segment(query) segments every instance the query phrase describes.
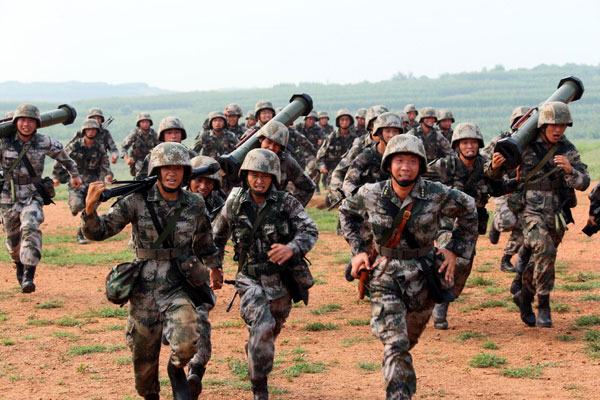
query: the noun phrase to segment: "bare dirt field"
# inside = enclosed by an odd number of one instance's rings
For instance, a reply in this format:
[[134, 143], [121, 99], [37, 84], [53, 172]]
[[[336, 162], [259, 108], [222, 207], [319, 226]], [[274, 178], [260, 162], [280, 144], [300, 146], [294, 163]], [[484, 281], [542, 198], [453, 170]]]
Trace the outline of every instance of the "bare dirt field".
[[[582, 232], [590, 203], [586, 196], [580, 194], [578, 207], [574, 211], [576, 224], [571, 226], [558, 252], [556, 290], [552, 293], [554, 327], [550, 329], [528, 328], [522, 323], [507, 290], [513, 275], [499, 271], [500, 256], [508, 235], [503, 234], [498, 245], [492, 246], [487, 237], [480, 237], [471, 279], [460, 300], [451, 305], [449, 313], [450, 328], [446, 331], [434, 330], [431, 322], [412, 353], [418, 378], [417, 399], [600, 399], [600, 285], [599, 256], [600, 234], [588, 239]], [[78, 218], [72, 217], [65, 202], [45, 207], [44, 254], [36, 276], [37, 291], [29, 295], [21, 294], [5, 249], [0, 252], [0, 399], [136, 399], [130, 354], [125, 345], [124, 330], [127, 312], [107, 302], [104, 295], [104, 278], [113, 264], [132, 258], [127, 246], [128, 230], [114, 240], [82, 246], [76, 244], [74, 234]], [[348, 245], [331, 227], [321, 233], [315, 249], [308, 255], [317, 284], [312, 290], [309, 306], [295, 306], [276, 344], [275, 367], [269, 381], [273, 399], [384, 399], [381, 372], [382, 345], [372, 336], [369, 326], [370, 308], [368, 302], [358, 303], [355, 284], [344, 281], [343, 270], [349, 258]], [[248, 332], [239, 317], [239, 299], [229, 314], [224, 311], [234, 290], [227, 285], [218, 295], [217, 305], [211, 314], [213, 355], [208, 367], [202, 399], [251, 398], [246, 374], [244, 348]], [[171, 398], [166, 369], [168, 348], [164, 347], [161, 356], [162, 397]], [[225, 277], [232, 279], [235, 273], [230, 251], [225, 264]]]

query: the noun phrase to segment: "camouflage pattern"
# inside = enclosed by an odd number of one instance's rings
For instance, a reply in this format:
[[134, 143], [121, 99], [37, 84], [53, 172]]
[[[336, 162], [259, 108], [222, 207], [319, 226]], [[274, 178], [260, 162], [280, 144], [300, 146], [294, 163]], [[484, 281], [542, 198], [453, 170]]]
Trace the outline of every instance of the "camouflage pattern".
[[451, 119], [453, 124], [455, 121], [452, 111], [449, 109], [440, 109], [437, 113], [437, 117], [438, 123], [440, 120], [447, 119]]
[[370, 124], [374, 122], [378, 116], [384, 113], [389, 111], [386, 106], [380, 105], [375, 105], [370, 107], [367, 111], [366, 118], [366, 122], [365, 120], [367, 131], [369, 128]]
[[442, 109], [437, 112], [437, 117], [438, 129], [447, 140], [451, 142], [452, 140], [454, 129], [451, 127], [447, 129], [441, 126], [440, 121], [446, 119], [450, 119], [454, 124], [455, 120], [452, 113], [449, 109]]
[[[151, 153], [149, 153], [145, 157], [140, 170], [136, 176], [135, 176], [134, 180], [141, 180], [146, 178], [149, 176], [148, 171]], [[186, 147], [187, 153], [188, 151], [188, 156], [190, 160], [197, 156], [198, 156], [198, 154], [192, 150]]]
[[346, 109], [339, 109], [336, 114], [336, 120], [335, 118], [336, 127], [340, 127], [339, 123], [339, 119], [343, 116], [347, 116], [350, 118], [351, 122], [350, 124], [353, 125], [354, 123], [354, 118], [351, 113], [350, 110]]
[[225, 111], [225, 115], [233, 115], [237, 116], [242, 117], [243, 113], [241, 108], [239, 104], [235, 103], [231, 103], [226, 106]]
[[[101, 127], [100, 125], [100, 129], [96, 136], [95, 140], [102, 144], [106, 151], [110, 152], [111, 156], [119, 157], [119, 151], [109, 130]], [[68, 144], [84, 136], [80, 129], [74, 135], [70, 140]]]
[[319, 111], [317, 114], [317, 118], [319, 119], [324, 118], [328, 118], [329, 120], [329, 116], [327, 112], [325, 111]]
[[212, 224], [219, 214], [225, 203], [225, 198], [221, 196], [223, 192], [218, 191], [213, 189], [208, 196], [204, 198], [205, 203], [208, 215]]
[[379, 115], [376, 119], [373, 125], [372, 134], [374, 136], [379, 136], [380, 133], [379, 130], [385, 128], [398, 128], [401, 134], [403, 131], [403, 120], [396, 113], [386, 112]]
[[569, 107], [564, 103], [555, 101], [553, 102], [549, 102], [543, 105], [540, 110], [538, 120], [537, 127], [539, 128], [546, 124], [565, 124], [572, 127], [573, 123]]
[[180, 143], [172, 142], [164, 142], [166, 143], [161, 143], [151, 150], [148, 171], [149, 169], [149, 176], [158, 175], [160, 167], [169, 166], [183, 166], [186, 170], [186, 174], [188, 177], [191, 173], [191, 164], [187, 147]]
[[330, 135], [334, 130], [334, 127], [327, 122], [324, 126], [320, 124], [320, 119], [323, 118], [327, 118], [327, 120], [329, 120], [329, 116], [327, 112], [325, 111], [321, 111], [317, 113], [319, 121], [318, 125], [323, 131], [326, 136]]
[[167, 116], [160, 121], [159, 127], [158, 138], [160, 142], [164, 141], [164, 131], [171, 129], [178, 129], [182, 132], [181, 139], [183, 142], [187, 137], [187, 133], [184, 126], [183, 122], [177, 117], [173, 116]]
[[212, 129], [212, 124], [213, 120], [217, 118], [221, 118], [226, 126], [227, 122], [226, 120], [226, 116], [223, 112], [219, 111], [213, 111], [208, 114], [208, 123], [210, 128]]
[[261, 100], [256, 103], [254, 115], [256, 119], [258, 119], [260, 111], [264, 109], [268, 109], [272, 111], [275, 116], [275, 110], [271, 102], [267, 100]]
[[[599, 207], [600, 207], [600, 183], [598, 183], [593, 189], [589, 195], [590, 203], [590, 210], [593, 210]], [[599, 224], [600, 221], [595, 221]]]
[[316, 123], [309, 129], [307, 129], [305, 123], [303, 122], [295, 125], [294, 127], [296, 131], [305, 136], [312, 145], [315, 152], [307, 154], [303, 152], [304, 158], [315, 157], [316, 155], [316, 150], [320, 147], [326, 136], [324, 132], [320, 126]]
[[36, 106], [29, 104], [20, 104], [17, 108], [12, 117], [13, 118], [12, 123], [16, 126], [17, 119], [23, 117], [35, 119], [38, 123], [38, 127], [40, 127], [41, 123], [40, 111]]
[[435, 118], [436, 122], [437, 120], [437, 115], [435, 110], [431, 107], [425, 107], [420, 110], [420, 111], [417, 118], [419, 123], [421, 123], [424, 118]]
[[87, 119], [83, 121], [81, 129], [82, 133], [85, 134], [85, 130], [88, 129], [97, 129], [99, 132], [100, 126], [96, 120], [94, 119]]
[[408, 129], [417, 128], [419, 125], [418, 117], [419, 113], [414, 104], [407, 104], [404, 109], [403, 111], [408, 115], [408, 113], [412, 112], [416, 112], [417, 113], [415, 118], [412, 122], [408, 121]]
[[133, 159], [134, 163], [130, 167], [130, 172], [132, 176], [138, 175], [142, 168], [144, 159], [155, 146], [159, 144], [159, 139], [157, 133], [152, 128], [145, 134], [140, 128], [136, 128], [123, 140], [121, 147], [121, 157], [124, 158], [126, 156]]
[[284, 149], [285, 149], [288, 143], [289, 137], [289, 129], [282, 123], [277, 121], [271, 120], [258, 132], [257, 136], [258, 138], [265, 137], [277, 143]]
[[[360, 229], [366, 220], [371, 226], [375, 242], [381, 244], [383, 232], [390, 228], [395, 215], [410, 203], [415, 202], [404, 231], [412, 234], [419, 248], [431, 246], [438, 234], [438, 222], [443, 216], [455, 220], [450, 241], [446, 245], [447, 250], [469, 257], [473, 254], [477, 235], [477, 216], [473, 199], [466, 194], [437, 183], [418, 178], [407, 199], [403, 201], [395, 194], [390, 180], [363, 185], [356, 195], [344, 200], [339, 210], [339, 218], [341, 230], [351, 249], [353, 256], [366, 251], [368, 244], [360, 234]], [[422, 270], [421, 261], [438, 268], [440, 262], [433, 247], [429, 254], [418, 259], [398, 259], [390, 258], [388, 262], [381, 262], [370, 275], [368, 283], [372, 310], [371, 331], [384, 344], [383, 367], [383, 376], [387, 399], [408, 399], [416, 390], [416, 377], [409, 351], [416, 344], [430, 317], [434, 304], [433, 299], [428, 294], [428, 288]], [[401, 250], [411, 249], [404, 233], [395, 248]]]
[[430, 162], [445, 156], [452, 155], [453, 152], [449, 142], [440, 132], [433, 128], [430, 129], [429, 133], [426, 134], [421, 123], [419, 126], [410, 130], [407, 134], [415, 136], [422, 140], [424, 145], [427, 156], [427, 160]]
[[144, 120], [146, 120], [150, 121], [150, 126], [154, 125], [153, 124], [153, 121], [150, 114], [147, 112], [141, 112], [137, 115], [136, 120], [136, 126], [139, 127], [139, 123]]
[[504, 249], [504, 254], [510, 256], [516, 255], [524, 243], [524, 239], [521, 224], [518, 215], [516, 214], [509, 208], [507, 200], [508, 196], [504, 195], [505, 196], [496, 197], [494, 200], [496, 207], [492, 223], [495, 229], [500, 232], [511, 232], [510, 236]]
[[96, 107], [94, 107], [89, 109], [87, 114], [86, 118], [91, 118], [95, 116], [100, 117], [101, 117], [103, 123], [104, 121], [104, 115], [101, 109]]
[[[196, 310], [183, 286], [185, 279], [174, 261], [149, 259], [142, 261], [134, 259], [141, 264], [140, 276], [133, 290], [130, 302], [126, 339], [132, 353], [136, 390], [141, 397], [159, 392], [158, 366], [162, 335], [170, 344], [170, 358], [175, 367], [183, 367], [196, 353], [200, 345], [210, 356], [210, 326], [200, 310]], [[146, 199], [153, 204], [160, 221], [167, 221], [179, 209], [183, 209], [169, 239], [184, 251], [185, 255], [193, 254], [202, 260], [207, 267], [212, 269], [222, 267], [210, 232], [211, 228], [202, 197], [186, 191], [181, 191], [178, 201], [168, 203], [162, 196], [156, 185], [148, 190]], [[83, 211], [81, 225], [84, 235], [89, 239], [98, 241], [107, 239], [121, 232], [127, 224], [132, 223], [132, 248], [149, 249], [159, 236], [154, 226], [142, 193], [135, 193], [118, 202], [106, 213], [100, 216], [95, 212], [89, 216]]]
[[248, 129], [244, 126], [239, 124], [237, 124], [234, 126], [227, 124], [227, 129], [233, 133], [237, 137], [235, 138], [241, 139], [246, 131]]
[[512, 112], [510, 119], [510, 127], [512, 128], [516, 122], [530, 110], [531, 109], [527, 106], [517, 106]]
[[355, 116], [355, 118], [362, 118], [366, 119], [367, 109], [365, 108], [360, 108], [356, 111]]
[[328, 170], [330, 176], [343, 155], [351, 146], [353, 142], [357, 137], [355, 133], [351, 131], [344, 135], [338, 129], [327, 137], [323, 143], [317, 154], [317, 165], [319, 170], [324, 168]]
[[306, 136], [299, 132], [294, 128], [290, 126], [288, 129], [289, 135], [289, 141], [287, 146], [287, 150], [302, 167], [304, 169], [306, 164], [306, 160], [304, 159], [303, 154], [316, 154], [318, 147], [313, 146]]
[[[193, 169], [205, 166], [209, 166], [215, 164], [220, 166], [218, 162], [214, 159], [210, 157], [206, 156], [196, 156], [191, 158], [190, 162]], [[202, 176], [214, 180], [214, 189], [220, 189], [222, 184], [221, 170], [220, 169], [214, 173], [202, 175]]]
[[464, 122], [466, 123], [461, 123], [456, 126], [452, 137], [451, 144], [452, 148], [456, 149], [456, 147], [461, 139], [475, 139], [478, 141], [480, 149], [484, 148], [484, 140], [480, 128], [476, 124], [468, 122]]
[[235, 146], [239, 141], [234, 133], [224, 128], [220, 133], [212, 129], [201, 133], [193, 148], [195, 152], [202, 155], [211, 157], [216, 159], [219, 155], [230, 153], [235, 149]]
[[403, 111], [408, 114], [410, 112], [417, 112], [417, 116], [419, 113], [419, 112], [414, 104], [408, 104], [404, 107]]
[[253, 112], [249, 110], [245, 117], [246, 121], [246, 123], [245, 128], [248, 129], [252, 127], [248, 125], [249, 121], [254, 121], [255, 124], [256, 122], [256, 117], [255, 117]]
[[[213, 189], [204, 199], [207, 210], [211, 224], [219, 213], [225, 202], [225, 198], [221, 196], [222, 191], [220, 191], [222, 184], [221, 169], [212, 174], [201, 175], [211, 179], [214, 181], [214, 185]], [[192, 168], [197, 168], [219, 163], [215, 160], [206, 156], [196, 156], [191, 159]]]
[[[354, 160], [352, 164], [348, 169], [344, 179], [342, 189], [346, 197], [350, 196], [360, 187], [367, 183], [378, 182], [389, 179], [389, 174], [381, 171], [382, 154], [377, 149], [377, 143], [373, 143], [362, 151]], [[333, 177], [331, 187], [333, 188]], [[337, 166], [335, 171], [337, 171]]]
[[10, 111], [8, 112], [6, 112], [4, 118], [7, 119], [11, 119], [11, 121], [14, 117], [14, 115], [15, 113]]
[[278, 190], [285, 190], [289, 183], [293, 183], [293, 189], [291, 192], [300, 202], [305, 208], [313, 196], [316, 187], [313, 181], [298, 163], [289, 153], [280, 151], [278, 155], [280, 162], [281, 176], [281, 180], [276, 186]]
[[281, 172], [279, 159], [276, 154], [269, 150], [260, 148], [249, 151], [244, 160], [239, 171], [239, 176], [241, 179], [244, 171], [256, 171], [271, 174], [273, 177], [275, 184], [278, 185], [281, 181]]

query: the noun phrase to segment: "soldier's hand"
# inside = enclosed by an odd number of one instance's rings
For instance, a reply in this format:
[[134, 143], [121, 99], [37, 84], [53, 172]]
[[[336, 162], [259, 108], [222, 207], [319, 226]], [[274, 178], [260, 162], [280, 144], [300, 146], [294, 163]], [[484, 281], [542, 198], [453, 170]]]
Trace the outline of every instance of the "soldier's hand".
[[100, 198], [101, 193], [105, 191], [106, 189], [103, 182], [99, 181], [95, 182], [91, 182], [88, 188], [88, 193], [86, 199], [86, 208], [85, 210], [87, 215], [91, 215], [95, 210], [96, 205]]
[[210, 285], [211, 289], [216, 290], [218, 290], [222, 288], [223, 284], [223, 272], [222, 268], [216, 268], [210, 270]]
[[58, 187], [60, 185], [60, 181], [57, 179], [53, 179], [53, 183], [54, 187]]
[[118, 156], [116, 155], [112, 155], [111, 158], [111, 163], [116, 164], [118, 159]]
[[113, 178], [113, 176], [112, 175], [108, 175], [107, 174], [106, 179], [110, 184], [112, 182]]
[[439, 248], [436, 255], [443, 254], [444, 256], [444, 260], [441, 266], [437, 272], [442, 273], [445, 269], [445, 278], [447, 282], [452, 282], [454, 278], [454, 273], [457, 259], [457, 255], [451, 251], [443, 248]]
[[280, 265], [284, 264], [287, 261], [293, 256], [293, 250], [288, 246], [280, 243], [276, 243], [272, 245], [270, 249], [267, 254], [271, 262], [276, 263]]
[[329, 171], [325, 168], [321, 168], [323, 169], [320, 169], [320, 173], [325, 174], [329, 173], [327, 172]]
[[496, 169], [503, 165], [503, 164], [506, 160], [504, 156], [500, 153], [498, 152], [494, 152], [492, 158], [492, 169]]
[[567, 157], [561, 155], [557, 155], [555, 156], [554, 157], [554, 161], [556, 165], [564, 170], [566, 174], [571, 174], [572, 172], [572, 167]]
[[127, 165], [131, 166], [134, 162], [134, 160], [133, 159], [126, 156], [125, 155], [124, 159]]
[[82, 181], [80, 177], [75, 177], [77, 178], [71, 178], [70, 180], [71, 184], [74, 189], [78, 189], [82, 184]]
[[365, 269], [370, 270], [371, 268], [368, 255], [365, 251], [364, 253], [360, 253], [353, 257], [351, 261], [352, 265], [351, 276], [358, 280], [361, 269]]
[[590, 215], [588, 219], [587, 223], [591, 225], [596, 226], [597, 224], [595, 220], [595, 216], [591, 215]]
[[519, 182], [521, 178], [521, 165], [519, 165], [516, 169], [516, 181]]

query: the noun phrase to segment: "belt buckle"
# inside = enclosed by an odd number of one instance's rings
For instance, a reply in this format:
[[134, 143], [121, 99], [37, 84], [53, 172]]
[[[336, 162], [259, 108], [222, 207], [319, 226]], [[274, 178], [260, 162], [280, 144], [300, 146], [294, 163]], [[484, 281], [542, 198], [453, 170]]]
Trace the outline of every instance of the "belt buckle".
[[406, 220], [410, 219], [411, 215], [411, 211], [407, 210], [405, 210], [403, 215], [403, 219]]

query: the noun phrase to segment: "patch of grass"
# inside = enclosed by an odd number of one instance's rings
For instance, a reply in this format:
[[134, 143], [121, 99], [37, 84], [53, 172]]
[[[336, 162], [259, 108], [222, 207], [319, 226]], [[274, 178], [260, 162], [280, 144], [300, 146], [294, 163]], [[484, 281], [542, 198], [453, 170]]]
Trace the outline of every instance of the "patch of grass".
[[78, 338], [74, 333], [66, 331], [56, 331], [52, 333], [52, 337], [63, 339], [63, 338], [68, 339], [69, 339], [72, 341]]
[[315, 374], [323, 372], [326, 368], [325, 364], [318, 362], [314, 362], [302, 361], [304, 362], [299, 362], [283, 370], [283, 373], [288, 376], [288, 379], [293, 377], [297, 377], [304, 373]]
[[581, 295], [580, 301], [600, 301], [600, 295], [596, 295], [586, 294], [582, 296]]
[[316, 309], [314, 309], [310, 310], [310, 313], [316, 315], [322, 315], [329, 312], [337, 311], [342, 309], [342, 305], [334, 303], [330, 303], [322, 306]]
[[62, 308], [64, 305], [64, 301], [61, 299], [56, 299], [54, 300], [50, 300], [39, 304], [35, 306], [35, 308], [42, 309], [47, 309]]
[[380, 368], [380, 364], [373, 362], [363, 362], [359, 361], [358, 364], [358, 368], [362, 370], [369, 371], [374, 371]]
[[314, 278], [314, 281], [315, 285], [323, 285], [327, 283], [327, 282], [319, 278]]
[[243, 325], [243, 321], [240, 319], [236, 319], [238, 320], [224, 321], [223, 321], [217, 324], [212, 325], [213, 329], [226, 328], [239, 327]]
[[457, 338], [461, 341], [464, 341], [475, 338], [480, 338], [484, 337], [484, 335], [478, 332], [466, 331], [467, 332], [460, 333]]
[[576, 339], [575, 337], [567, 335], [559, 335], [555, 337], [557, 338], [556, 339], [560, 341], [568, 342], [575, 341]]
[[46, 326], [54, 324], [51, 320], [47, 319], [39, 319], [34, 315], [30, 315], [27, 321], [27, 325], [36, 326]]
[[488, 340], [484, 342], [482, 346], [485, 349], [496, 350], [500, 348], [492, 341]]
[[319, 232], [335, 231], [337, 230], [337, 226], [338, 212], [333, 212], [327, 211], [326, 209], [322, 210], [312, 207], [305, 209], [309, 215], [317, 225]]
[[120, 262], [124, 262], [132, 258], [132, 254], [130, 249], [124, 249], [116, 252], [100, 253], [78, 253], [66, 251], [66, 247], [62, 246], [53, 246], [55, 247], [44, 248], [42, 251], [42, 257], [45, 263], [65, 267], [71, 267], [74, 265], [87, 265], [91, 266], [113, 264]]
[[74, 234], [44, 234], [42, 238], [43, 244], [43, 246], [61, 243], [75, 243], [76, 239]]
[[[229, 378], [220, 380], [213, 378], [203, 378], [203, 386], [209, 387], [212, 386], [224, 387], [228, 387], [234, 390], [238, 390], [251, 391], [251, 383], [246, 381], [242, 382], [237, 379], [233, 378]], [[167, 378], [167, 383], [170, 384], [169, 380]], [[271, 390], [271, 386], [269, 386], [269, 390]]]
[[590, 330], [589, 332], [588, 330], [584, 336], [584, 340], [589, 341], [593, 341], [600, 342], [600, 331]]
[[8, 316], [6, 312], [1, 310], [0, 311], [0, 322], [3, 322], [7, 320], [8, 318]]
[[107, 350], [105, 346], [101, 345], [83, 345], [81, 346], [74, 346], [69, 349], [68, 352], [69, 355], [82, 355], [96, 353], [105, 353]]
[[71, 327], [76, 326], [80, 326], [84, 323], [82, 321], [75, 319], [71, 317], [63, 317], [56, 321], [56, 325], [63, 326], [67, 326]]
[[506, 359], [497, 356], [486, 352], [484, 352], [474, 356], [469, 362], [469, 366], [477, 368], [491, 368], [489, 367], [497, 368], [502, 365], [506, 364]]
[[106, 330], [109, 331], [118, 331], [123, 330], [125, 329], [125, 325], [121, 324], [113, 324], [115, 325], [110, 325], [106, 327]]
[[2, 338], [0, 342], [3, 346], [11, 346], [15, 344], [17, 342], [13, 339], [9, 338]]
[[600, 281], [592, 281], [588, 282], [586, 282], [570, 283], [561, 285], [557, 288], [560, 290], [571, 291], [585, 291], [592, 290], [598, 288], [600, 288]]
[[329, 323], [313, 322], [315, 323], [310, 323], [306, 325], [304, 329], [308, 331], [313, 331], [311, 332], [320, 331], [337, 330], [339, 329], [339, 325], [328, 322]]
[[128, 314], [128, 308], [116, 308], [108, 306], [100, 309], [90, 309], [79, 316], [86, 318], [94, 318], [92, 317], [101, 318], [117, 318], [122, 319], [127, 318]]
[[115, 345], [112, 345], [107, 348], [107, 352], [111, 353], [119, 351], [124, 350], [128, 347], [127, 346], [123, 344], [119, 344]]
[[600, 279], [600, 273], [588, 272], [581, 272], [581, 271], [574, 275], [571, 275], [571, 274], [564, 277], [564, 279], [570, 282], [587, 282]]
[[348, 324], [352, 326], [366, 326], [370, 325], [370, 320], [369, 318], [365, 318], [363, 319], [352, 319], [348, 321]]
[[534, 379], [538, 378], [543, 372], [543, 368], [538, 365], [531, 365], [526, 367], [510, 367], [502, 369], [500, 373], [503, 376], [513, 378], [524, 379], [522, 378]]
[[575, 320], [575, 324], [578, 326], [591, 326], [600, 325], [600, 316], [598, 315], [592, 314], [594, 315], [590, 315], [579, 317]]
[[564, 313], [569, 312], [571, 308], [570, 305], [558, 302], [553, 302], [555, 301], [551, 302], [551, 310], [558, 313]]
[[231, 358], [228, 360], [228, 364], [233, 374], [237, 376], [240, 380], [244, 380], [244, 381], [249, 379], [248, 367], [246, 361], [242, 359]]
[[332, 260], [334, 261], [332, 262], [347, 265], [351, 258], [351, 254], [346, 253], [344, 254], [339, 255]]
[[494, 282], [492, 279], [483, 277], [484, 276], [474, 276], [476, 277], [472, 277], [467, 280], [466, 287], [483, 287], [492, 286]]
[[488, 287], [486, 287], [484, 291], [486, 294], [490, 294], [491, 295], [503, 293], [506, 289], [507, 288], [492, 286]]
[[341, 344], [342, 347], [349, 347], [354, 345], [360, 342], [370, 342], [374, 341], [374, 337], [352, 337], [354, 338], [344, 339]]

